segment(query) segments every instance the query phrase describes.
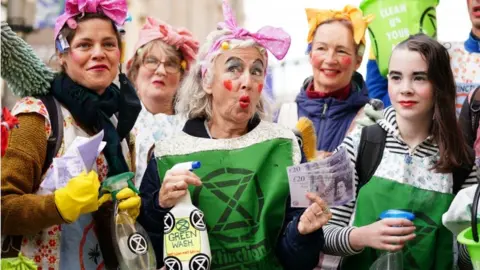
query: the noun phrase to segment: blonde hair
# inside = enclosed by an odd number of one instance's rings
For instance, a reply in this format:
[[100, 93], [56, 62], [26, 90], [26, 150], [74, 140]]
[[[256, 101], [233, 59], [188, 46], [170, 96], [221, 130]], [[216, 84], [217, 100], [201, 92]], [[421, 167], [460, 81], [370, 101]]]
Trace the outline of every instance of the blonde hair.
[[[151, 41], [147, 43], [135, 52], [135, 54], [132, 60], [132, 64], [130, 68], [127, 72], [127, 76], [131, 82], [135, 84], [136, 79], [138, 75], [138, 71], [143, 62], [146, 55], [148, 55], [155, 46], [157, 46], [165, 52], [167, 59], [171, 59], [178, 60], [179, 64], [183, 59], [182, 53], [173, 46], [170, 45], [159, 39]], [[184, 72], [181, 68], [182, 75], [183, 77]]]
[[[184, 79], [180, 88], [177, 92], [176, 101], [176, 112], [183, 115], [189, 119], [200, 117], [210, 119], [212, 116], [212, 96], [203, 90], [203, 84], [211, 85], [213, 81], [213, 69], [216, 57], [223, 53], [221, 49], [207, 55], [209, 50], [217, 40], [227, 35], [231, 34], [230, 30], [224, 29], [220, 29], [212, 32], [207, 36], [207, 40], [200, 49], [197, 60]], [[265, 49], [254, 41], [250, 39], [243, 40], [239, 39], [229, 39], [230, 49], [256, 47], [263, 56], [266, 61], [267, 53]], [[271, 102], [262, 94], [254, 112], [262, 119], [267, 119], [271, 116], [269, 108]], [[202, 78], [202, 67], [207, 68]]]

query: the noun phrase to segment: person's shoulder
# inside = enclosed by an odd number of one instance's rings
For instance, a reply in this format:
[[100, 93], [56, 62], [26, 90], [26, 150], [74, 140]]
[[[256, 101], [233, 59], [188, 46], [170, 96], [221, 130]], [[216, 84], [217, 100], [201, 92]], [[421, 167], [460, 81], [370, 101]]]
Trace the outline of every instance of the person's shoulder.
[[464, 53], [465, 51], [464, 41], [439, 41], [447, 50], [449, 53], [451, 57], [453, 53], [454, 54], [461, 52]]
[[453, 47], [463, 47], [464, 45], [464, 41], [439, 41], [439, 43], [443, 45], [447, 50]]
[[39, 98], [31, 96], [27, 96], [22, 98], [16, 102], [16, 103], [12, 109], [12, 115], [17, 115], [23, 113], [38, 113], [44, 116], [48, 116], [48, 112], [43, 102]]
[[360, 142], [360, 140], [363, 128], [367, 127], [366, 126], [356, 125], [348, 134], [345, 138], [344, 142], [345, 141], [349, 141], [355, 146], [357, 146]]
[[49, 137], [51, 130], [51, 124], [49, 114], [47, 109], [45, 105], [40, 98], [31, 96], [20, 98], [12, 109], [11, 114], [14, 116], [19, 116], [23, 114], [28, 114], [32, 113], [42, 115], [45, 119], [45, 129], [47, 134], [47, 138]]
[[259, 124], [259, 128], [260, 126], [262, 130], [269, 130], [269, 131], [280, 135], [285, 137], [292, 138], [296, 138], [294, 133], [292, 129], [285, 126], [279, 123], [276, 123], [264, 120], [261, 120]]

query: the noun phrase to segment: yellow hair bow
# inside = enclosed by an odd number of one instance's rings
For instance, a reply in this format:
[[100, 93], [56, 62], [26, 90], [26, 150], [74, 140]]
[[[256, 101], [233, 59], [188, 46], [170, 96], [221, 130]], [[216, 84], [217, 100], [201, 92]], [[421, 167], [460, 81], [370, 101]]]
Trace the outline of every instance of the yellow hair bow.
[[308, 8], [306, 9], [306, 13], [309, 26], [309, 31], [307, 41], [310, 44], [313, 40], [315, 32], [318, 26], [324, 22], [330, 20], [346, 20], [352, 23], [354, 34], [354, 40], [357, 45], [361, 43], [365, 44], [365, 32], [367, 28], [369, 23], [374, 19], [374, 15], [369, 15], [363, 18], [363, 14], [361, 10], [351, 5], [346, 5], [342, 11], [334, 10], [323, 10]]

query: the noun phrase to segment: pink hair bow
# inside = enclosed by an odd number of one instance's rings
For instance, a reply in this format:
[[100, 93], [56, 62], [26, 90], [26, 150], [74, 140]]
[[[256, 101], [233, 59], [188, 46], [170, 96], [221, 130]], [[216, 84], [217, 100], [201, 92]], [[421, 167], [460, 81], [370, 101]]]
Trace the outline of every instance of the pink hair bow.
[[77, 27], [76, 22], [70, 19], [80, 14], [87, 13], [94, 13], [101, 12], [113, 21], [119, 26], [123, 25], [127, 16], [127, 4], [126, 0], [66, 0], [65, 5], [65, 11], [62, 15], [57, 18], [55, 26], [54, 35], [55, 41], [58, 36], [60, 31], [67, 22], [70, 28], [74, 29]]
[[291, 38], [289, 34], [282, 29], [269, 26], [264, 26], [255, 33], [250, 32], [244, 28], [238, 27], [236, 19], [230, 6], [228, 5], [227, 0], [223, 0], [223, 13], [225, 21], [218, 25], [223, 29], [227, 29], [231, 31], [231, 34], [224, 36], [216, 41], [209, 50], [207, 54], [208, 55], [217, 50], [221, 47], [222, 42], [233, 39], [251, 39], [269, 51], [279, 60], [283, 59], [287, 53], [291, 43]]
[[134, 54], [127, 63], [127, 68], [128, 70], [131, 66], [133, 58], [139, 49], [146, 44], [154, 40], [159, 39], [169, 45], [173, 46], [181, 52], [188, 64], [187, 69], [192, 65], [196, 58], [199, 47], [199, 42], [193, 37], [191, 32], [184, 28], [175, 29], [171, 26], [161, 21], [159, 21], [151, 17], [147, 17], [147, 21], [139, 32], [139, 39], [136, 44], [134, 50]]

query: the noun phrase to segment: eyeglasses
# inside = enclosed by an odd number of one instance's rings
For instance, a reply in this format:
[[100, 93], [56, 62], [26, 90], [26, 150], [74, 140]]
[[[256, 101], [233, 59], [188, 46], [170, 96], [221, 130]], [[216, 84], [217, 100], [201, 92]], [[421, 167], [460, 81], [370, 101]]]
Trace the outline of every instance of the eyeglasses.
[[143, 61], [143, 66], [148, 69], [148, 70], [153, 72], [157, 70], [160, 65], [163, 64], [164, 66], [165, 71], [170, 74], [175, 74], [179, 72], [182, 69], [181, 64], [171, 60], [167, 61], [161, 61], [153, 57], [145, 57]]

